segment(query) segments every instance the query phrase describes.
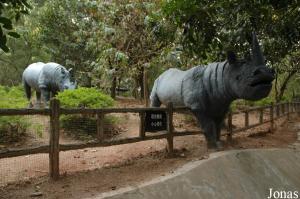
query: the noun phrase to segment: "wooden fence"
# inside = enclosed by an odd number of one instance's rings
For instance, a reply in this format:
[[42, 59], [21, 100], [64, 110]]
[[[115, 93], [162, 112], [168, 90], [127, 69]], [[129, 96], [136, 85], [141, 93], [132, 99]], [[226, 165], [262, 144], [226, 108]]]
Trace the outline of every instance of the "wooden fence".
[[[86, 148], [117, 145], [126, 144], [149, 140], [160, 139], [167, 139], [167, 148], [169, 153], [173, 153], [173, 138], [177, 136], [198, 135], [202, 132], [200, 131], [190, 131], [178, 132], [174, 130], [173, 123], [173, 113], [184, 113], [189, 112], [189, 109], [184, 107], [175, 107], [170, 103], [167, 107], [157, 108], [116, 108], [94, 109], [69, 109], [61, 108], [58, 100], [55, 99], [50, 102], [50, 109], [0, 109], [0, 116], [25, 115], [48, 115], [50, 118], [50, 138], [49, 145], [35, 147], [23, 149], [6, 149], [0, 151], [0, 158], [15, 157], [25, 155], [41, 153], [49, 153], [49, 160], [50, 177], [55, 180], [59, 178], [59, 152]], [[300, 102], [293, 102], [291, 103], [281, 103], [274, 105], [252, 108], [242, 111], [229, 113], [227, 118], [228, 124], [227, 132], [222, 134], [222, 136], [227, 136], [228, 139], [232, 139], [232, 136], [236, 133], [250, 129], [266, 123], [270, 123], [270, 128], [272, 132], [274, 128], [274, 121], [279, 118], [285, 116], [289, 117], [291, 113], [300, 113]], [[79, 114], [96, 115], [97, 133], [98, 139], [97, 141], [80, 144], [59, 144], [60, 124], [59, 118], [61, 114], [66, 115]], [[116, 140], [104, 140], [104, 126], [103, 119], [105, 115], [111, 113], [139, 113], [140, 121], [140, 126], [139, 135], [135, 137]], [[167, 130], [156, 135], [146, 135], [145, 128], [145, 111], [163, 111], [167, 113]], [[239, 128], [233, 128], [233, 115], [244, 113], [245, 122], [243, 127]], [[249, 124], [249, 112], [259, 112], [259, 121], [255, 124]]]

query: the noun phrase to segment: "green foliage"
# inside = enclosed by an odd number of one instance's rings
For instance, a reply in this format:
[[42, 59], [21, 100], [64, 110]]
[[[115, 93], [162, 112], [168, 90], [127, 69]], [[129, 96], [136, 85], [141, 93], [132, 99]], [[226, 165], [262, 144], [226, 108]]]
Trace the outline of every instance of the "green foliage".
[[263, 106], [270, 105], [273, 101], [274, 103], [274, 99], [271, 98], [273, 97], [268, 96], [270, 97], [267, 97], [257, 101], [246, 101], [246, 104], [250, 106]]
[[58, 93], [57, 97], [60, 101], [62, 106], [68, 108], [105, 108], [110, 107], [114, 105], [114, 100], [110, 97], [104, 94], [99, 90], [95, 88], [88, 88], [80, 87], [80, 88], [73, 90], [67, 90], [63, 92]]
[[300, 28], [299, 5], [297, 1], [253, 1], [233, 0], [229, 1], [187, 0], [165, 0], [163, 6], [163, 10], [167, 19], [177, 25], [181, 34], [182, 43], [188, 50], [196, 55], [206, 59], [208, 54], [214, 54], [216, 59], [219, 53], [229, 48], [244, 52], [249, 50], [247, 44], [249, 40], [249, 32], [255, 30], [263, 40], [267, 59], [276, 62], [285, 56], [293, 47], [297, 46], [300, 38]]
[[[249, 34], [252, 30], [256, 31], [269, 65], [287, 74], [285, 69], [292, 65], [287, 57], [295, 57], [292, 52], [299, 52], [300, 26], [300, 10], [297, 1], [245, 1], [241, 0], [219, 1], [197, 0], [114, 0], [108, 1], [92, 0], [47, 0], [28, 0], [33, 9], [30, 10], [30, 15], [24, 15], [14, 26], [15, 30], [8, 31], [7, 46], [11, 49], [10, 53], [0, 54], [0, 85], [16, 85], [20, 83], [22, 73], [25, 67], [33, 62], [41, 61], [45, 62], [52, 61], [74, 69], [75, 77], [81, 86], [91, 87], [96, 86], [107, 93], [112, 92], [118, 87], [129, 89], [128, 95], [143, 93], [143, 71], [146, 67], [149, 72], [149, 88], [153, 85], [154, 79], [165, 70], [171, 67], [186, 69], [196, 65], [217, 61], [223, 61], [226, 57], [224, 52], [228, 49], [233, 49], [238, 52], [240, 57], [249, 51]], [[14, 16], [13, 12], [4, 12], [5, 16]], [[4, 26], [6, 19], [0, 21], [0, 27]], [[18, 32], [21, 37], [16, 40], [17, 35], [12, 32]], [[279, 77], [278, 85], [285, 81]], [[287, 91], [286, 96], [295, 91]], [[4, 10], [10, 10], [8, 5]], [[279, 86], [277, 93], [281, 93]], [[295, 77], [290, 79], [295, 82]]]
[[0, 85], [0, 108], [24, 108], [28, 104], [27, 100], [24, 95], [24, 91], [22, 86], [9, 87], [5, 87]]
[[25, 119], [21, 116], [1, 116], [0, 119], [0, 143], [10, 143], [20, 141], [26, 134], [26, 130], [30, 127], [30, 123]]
[[1, 1], [0, 2], [0, 48], [5, 52], [9, 52], [9, 49], [6, 44], [7, 44], [7, 35], [14, 38], [19, 38], [20, 36], [19, 34], [13, 31], [13, 19], [18, 20], [20, 19], [21, 14], [28, 14], [28, 10], [32, 7], [28, 4], [28, 0], [3, 0]]
[[42, 138], [43, 137], [44, 127], [43, 125], [39, 124], [33, 124], [32, 127], [36, 133], [39, 138]]
[[[30, 123], [22, 116], [0, 116], [0, 143], [7, 143], [16, 142], [22, 139], [22, 137], [26, 135], [26, 130], [30, 127]], [[24, 96], [24, 91], [23, 91], [21, 86], [8, 88], [10, 87], [8, 87], [0, 86], [0, 108], [25, 108], [28, 102]]]
[[257, 101], [241, 100], [237, 100], [232, 103], [230, 108], [232, 112], [240, 109], [246, 109], [250, 107], [266, 106], [272, 104], [270, 103], [274, 103], [274, 99], [270, 96], [267, 97]]

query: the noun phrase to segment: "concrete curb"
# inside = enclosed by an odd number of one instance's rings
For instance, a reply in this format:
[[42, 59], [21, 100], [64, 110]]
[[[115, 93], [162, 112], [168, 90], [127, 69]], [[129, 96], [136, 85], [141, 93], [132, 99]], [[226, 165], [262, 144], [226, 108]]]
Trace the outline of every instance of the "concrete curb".
[[144, 183], [138, 186], [133, 186], [113, 191], [107, 192], [91, 198], [96, 199], [101, 199], [105, 198], [116, 199], [166, 199], [170, 198], [174, 199], [179, 198], [191, 199], [198, 198], [266, 198], [270, 188], [289, 191], [300, 191], [300, 151], [291, 149], [275, 149], [255, 149], [237, 150], [217, 152], [210, 155], [208, 159], [191, 162], [178, 169], [171, 174], [167, 176], [157, 178], [149, 182]]

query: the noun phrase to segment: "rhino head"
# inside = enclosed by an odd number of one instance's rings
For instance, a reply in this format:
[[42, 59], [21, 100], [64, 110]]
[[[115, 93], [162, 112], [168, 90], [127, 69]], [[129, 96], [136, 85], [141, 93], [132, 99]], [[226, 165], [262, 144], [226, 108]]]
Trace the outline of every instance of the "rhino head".
[[72, 71], [72, 68], [68, 70], [67, 70], [63, 67], [61, 67], [61, 69], [59, 79], [59, 86], [58, 86], [60, 91], [69, 90], [67, 89], [73, 90], [77, 88], [77, 82], [75, 81], [71, 81], [71, 76], [70, 72]]
[[242, 60], [237, 60], [234, 53], [228, 53], [229, 70], [227, 75], [229, 79], [229, 86], [232, 93], [236, 98], [244, 99], [249, 100], [258, 100], [267, 97], [272, 87], [272, 82], [274, 79], [274, 70], [269, 68], [266, 66], [264, 57], [262, 53], [255, 33], [252, 33], [252, 43], [251, 52], [252, 50], [251, 56]]

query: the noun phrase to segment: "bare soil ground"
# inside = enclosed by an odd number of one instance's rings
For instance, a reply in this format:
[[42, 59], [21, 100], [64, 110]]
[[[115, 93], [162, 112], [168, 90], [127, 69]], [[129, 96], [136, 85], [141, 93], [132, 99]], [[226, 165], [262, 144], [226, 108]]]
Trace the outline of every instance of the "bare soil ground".
[[[4, 159], [0, 159], [0, 193], [0, 198], [31, 198], [33, 193], [41, 193], [40, 198], [82, 198], [94, 196], [102, 192], [113, 190], [127, 186], [133, 186], [161, 175], [166, 175], [187, 162], [195, 160], [208, 158], [209, 154], [215, 151], [207, 151], [203, 136], [186, 136], [175, 139], [174, 145], [176, 149], [176, 153], [173, 157], [169, 157], [165, 150], [166, 144], [166, 140], [158, 140], [101, 148], [90, 148], [65, 152], [61, 152], [60, 157], [60, 169], [63, 177], [55, 182], [48, 179], [48, 158], [47, 154], [41, 154]], [[225, 150], [255, 148], [287, 147], [296, 141], [296, 132], [300, 129], [299, 125], [300, 117], [294, 116], [287, 122], [285, 117], [276, 121], [277, 130], [273, 133], [269, 133], [269, 124], [264, 125], [235, 135], [231, 143], [225, 142]], [[125, 137], [136, 136], [138, 133], [138, 116], [133, 114], [123, 114], [124, 119], [122, 125], [125, 130], [118, 137]], [[179, 114], [174, 117], [176, 130], [187, 129], [197, 129], [192, 118]], [[118, 105], [123, 107], [140, 106], [137, 101], [122, 99]], [[245, 118], [241, 115], [234, 118], [234, 125], [238, 126], [242, 126]], [[251, 114], [250, 117], [254, 120], [258, 118], [258, 114]]]

